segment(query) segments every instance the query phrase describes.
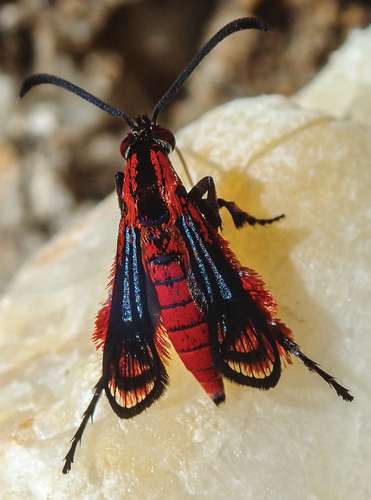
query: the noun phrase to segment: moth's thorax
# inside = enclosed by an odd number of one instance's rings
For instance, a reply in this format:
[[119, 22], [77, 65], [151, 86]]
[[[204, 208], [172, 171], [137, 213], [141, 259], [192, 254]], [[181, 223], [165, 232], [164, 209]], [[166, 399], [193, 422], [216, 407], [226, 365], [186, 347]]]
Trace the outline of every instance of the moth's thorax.
[[122, 196], [126, 209], [126, 216], [128, 222], [134, 226], [145, 225], [154, 225], [171, 220], [175, 221], [181, 214], [181, 208], [176, 191], [181, 183], [166, 153], [162, 147], [152, 141], [140, 141], [132, 147], [131, 152], [127, 160]]

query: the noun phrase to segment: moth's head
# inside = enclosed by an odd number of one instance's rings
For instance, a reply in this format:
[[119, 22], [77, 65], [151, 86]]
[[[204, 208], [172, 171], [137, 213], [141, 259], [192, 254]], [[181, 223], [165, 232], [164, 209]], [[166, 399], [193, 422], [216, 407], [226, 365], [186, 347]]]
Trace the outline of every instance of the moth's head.
[[176, 141], [174, 136], [171, 131], [155, 123], [146, 115], [137, 118], [135, 121], [136, 122], [122, 142], [120, 146], [120, 154], [126, 159], [128, 158], [131, 148], [136, 144], [148, 141], [156, 144], [163, 148], [166, 152], [168, 154], [174, 150]]

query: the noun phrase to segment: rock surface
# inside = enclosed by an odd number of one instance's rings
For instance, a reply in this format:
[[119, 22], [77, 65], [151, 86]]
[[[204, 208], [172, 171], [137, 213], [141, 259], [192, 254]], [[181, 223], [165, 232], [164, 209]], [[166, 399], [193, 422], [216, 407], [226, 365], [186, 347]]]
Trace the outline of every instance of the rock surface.
[[298, 103], [305, 107], [318, 109], [338, 117], [348, 118], [371, 127], [371, 25], [366, 29], [352, 31], [344, 45], [332, 55], [330, 61], [317, 75], [310, 84], [299, 91], [295, 99]]
[[[100, 374], [100, 357], [90, 340], [96, 312], [105, 296], [105, 288], [115, 248], [119, 212], [113, 195], [70, 228], [57, 236], [20, 270], [0, 302], [0, 428], [0, 488], [2, 499], [125, 499], [225, 499], [232, 495], [237, 499], [348, 499], [370, 498], [369, 464], [371, 460], [370, 397], [370, 309], [371, 173], [371, 128], [354, 114], [349, 116], [363, 125], [342, 118], [352, 106], [342, 106], [349, 94], [368, 109], [371, 95], [362, 93], [366, 64], [350, 64], [358, 57], [367, 60], [371, 44], [361, 43], [363, 50], [343, 51], [349, 56], [336, 80], [324, 78], [317, 94], [321, 99], [304, 102], [306, 110], [279, 96], [239, 100], [212, 111], [180, 132], [177, 140], [195, 181], [208, 174], [215, 178], [220, 196], [234, 201], [257, 217], [270, 217], [285, 212], [286, 218], [270, 227], [235, 231], [228, 215], [224, 213], [224, 235], [244, 264], [260, 273], [279, 303], [279, 316], [289, 325], [304, 352], [351, 390], [356, 399], [350, 405], [340, 400], [319, 377], [310, 374], [299, 362], [285, 369], [277, 388], [264, 392], [227, 383], [227, 403], [216, 409], [173, 352], [170, 369], [170, 385], [164, 397], [143, 414], [129, 421], [119, 421], [103, 396], [98, 406], [92, 427], [89, 423], [70, 476], [61, 475], [62, 460]], [[183, 180], [187, 178], [175, 153], [172, 160]], [[331, 103], [326, 113], [309, 108], [321, 109], [321, 102]], [[358, 78], [345, 72], [359, 68]], [[299, 97], [312, 93], [309, 86]], [[369, 36], [366, 30], [354, 37]], [[6, 181], [7, 171], [4, 166], [2, 176]], [[334, 92], [337, 83], [343, 92]]]
[[[46, 498], [117, 499], [226, 498], [232, 494], [236, 499], [339, 498], [366, 498], [370, 496], [369, 470], [370, 456], [369, 402], [370, 390], [370, 257], [371, 226], [370, 191], [371, 129], [348, 121], [338, 120], [317, 111], [301, 109], [279, 95], [235, 101], [208, 113], [180, 133], [178, 142], [195, 180], [213, 174], [221, 197], [232, 199], [257, 217], [270, 217], [285, 212], [286, 218], [270, 227], [236, 231], [226, 213], [224, 235], [244, 264], [259, 271], [279, 303], [279, 316], [291, 327], [301, 348], [353, 392], [356, 401], [347, 405], [318, 377], [312, 375], [298, 362], [284, 370], [280, 383], [272, 391], [264, 392], [227, 383], [227, 402], [217, 409], [173, 353], [169, 374], [171, 383], [164, 397], [141, 415], [129, 421], [119, 421], [103, 396], [98, 406], [93, 425], [88, 426], [69, 477], [61, 475], [62, 460], [100, 374], [100, 358], [90, 341], [95, 314], [105, 295], [104, 290], [114, 250], [119, 215], [114, 195], [101, 204], [77, 225], [58, 236], [21, 270], [2, 299], [0, 315], [2, 388], [1, 392], [0, 485], [5, 498], [42, 499]], [[172, 161], [185, 179], [175, 153]]]

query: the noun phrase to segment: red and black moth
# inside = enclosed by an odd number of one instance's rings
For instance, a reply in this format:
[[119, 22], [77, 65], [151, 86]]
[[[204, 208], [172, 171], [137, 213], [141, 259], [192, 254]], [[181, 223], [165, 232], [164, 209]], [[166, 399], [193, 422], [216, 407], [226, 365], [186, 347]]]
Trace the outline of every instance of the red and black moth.
[[224, 38], [237, 31], [248, 29], [268, 30], [263, 24], [255, 18], [242, 18], [229, 23], [216, 33], [185, 69], [155, 107], [151, 118], [144, 116], [134, 119], [67, 81], [48, 74], [36, 74], [26, 79], [21, 90], [21, 97], [37, 84], [48, 83], [65, 88], [107, 112], [124, 120], [131, 129], [121, 145], [121, 154], [127, 161], [125, 172], [116, 174], [116, 188], [121, 215], [116, 256], [112, 270], [109, 295], [97, 316], [93, 339], [97, 347], [103, 349], [102, 375], [95, 387], [94, 395], [72, 440], [70, 449], [65, 458], [63, 473], [68, 473], [74, 460], [76, 448], [104, 390], [114, 412], [121, 418], [131, 418], [147, 408], [162, 395], [168, 382], [165, 366], [168, 358], [169, 339], [185, 365], [217, 406], [225, 400], [223, 377], [243, 385], [264, 389], [273, 388], [280, 379], [282, 363], [291, 363], [291, 355], [300, 359], [309, 370], [318, 374], [346, 401], [353, 401], [353, 396], [331, 376], [305, 355], [294, 341], [292, 333], [275, 315], [276, 302], [254, 270], [242, 267], [219, 232], [222, 225], [219, 209], [223, 207], [231, 214], [235, 226], [269, 224], [280, 219], [283, 215], [270, 219], [257, 219], [242, 210], [233, 203], [217, 197], [213, 179], [205, 176], [187, 193], [169, 159], [169, 154], [176, 147], [173, 133], [157, 124], [157, 116], [205, 56]]

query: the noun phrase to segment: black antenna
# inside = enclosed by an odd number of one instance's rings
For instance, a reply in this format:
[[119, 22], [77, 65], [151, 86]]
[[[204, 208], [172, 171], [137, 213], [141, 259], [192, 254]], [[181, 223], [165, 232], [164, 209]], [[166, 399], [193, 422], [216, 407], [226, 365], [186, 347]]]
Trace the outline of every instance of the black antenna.
[[235, 20], [229, 23], [222, 28], [212, 37], [178, 77], [170, 88], [158, 102], [153, 111], [152, 122], [156, 123], [157, 116], [164, 106], [173, 98], [190, 75], [209, 52], [225, 38], [235, 32], [247, 29], [257, 29], [263, 31], [268, 31], [268, 28], [259, 20], [256, 18], [243, 17]]
[[[257, 29], [263, 31], [268, 31], [267, 27], [258, 19], [246, 17], [232, 21], [219, 30], [206, 44], [203, 48], [193, 59], [185, 69], [178, 77], [170, 88], [159, 101], [153, 110], [152, 123], [155, 124], [158, 115], [164, 106], [173, 98], [190, 75], [209, 52], [225, 38], [235, 32], [247, 29]], [[34, 86], [46, 83], [55, 85], [63, 88], [77, 95], [106, 112], [112, 115], [120, 118], [128, 124], [132, 130], [135, 126], [133, 120], [124, 112], [117, 109], [111, 106], [79, 87], [64, 79], [45, 73], [40, 73], [29, 76], [23, 83], [20, 92], [21, 98]]]
[[81, 97], [92, 104], [112, 115], [120, 118], [126, 122], [131, 129], [135, 126], [132, 120], [126, 113], [115, 108], [109, 105], [93, 95], [87, 92], [83, 89], [75, 85], [68, 81], [50, 74], [41, 73], [32, 75], [23, 82], [20, 92], [20, 97], [22, 97], [34, 86], [46, 83], [47, 84], [52, 84], [63, 88]]

